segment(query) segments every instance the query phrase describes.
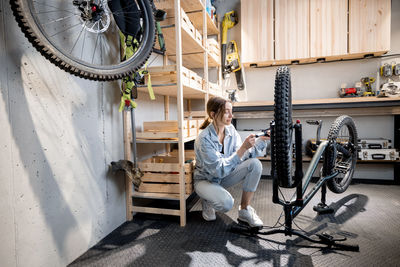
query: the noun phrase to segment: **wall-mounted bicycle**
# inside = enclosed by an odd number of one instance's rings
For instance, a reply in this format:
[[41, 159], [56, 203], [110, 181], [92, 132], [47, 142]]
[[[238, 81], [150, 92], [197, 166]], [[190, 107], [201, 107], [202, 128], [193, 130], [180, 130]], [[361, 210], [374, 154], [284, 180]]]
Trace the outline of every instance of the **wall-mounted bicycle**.
[[[155, 40], [154, 4], [152, 0], [27, 0], [10, 0], [11, 7], [18, 23], [27, 38], [40, 53], [57, 66], [74, 75], [93, 80], [116, 80], [133, 73], [144, 64], [152, 52]], [[136, 46], [134, 55], [121, 62], [120, 31], [126, 36], [131, 36], [132, 43]]]
[[[334, 212], [326, 203], [326, 186], [334, 193], [344, 193], [351, 183], [357, 159], [357, 132], [354, 122], [351, 117], [344, 115], [337, 118], [331, 126], [326, 141], [317, 140], [318, 147], [304, 176], [302, 168], [302, 126], [300, 122], [292, 123], [292, 109], [290, 72], [288, 67], [284, 66], [277, 69], [275, 82], [274, 119], [270, 124], [271, 138], [271, 175], [273, 179], [273, 202], [283, 206], [285, 218], [284, 229], [275, 229], [264, 232], [260, 231], [263, 228], [235, 227], [231, 230], [237, 232], [255, 235], [266, 235], [282, 233], [288, 236], [296, 235], [314, 243], [320, 243], [346, 250], [359, 251], [359, 246], [338, 243], [346, 238], [336, 239], [326, 234], [318, 234], [318, 239], [314, 239], [292, 228], [293, 220], [309, 202], [319, 189], [321, 189], [321, 202], [313, 209], [320, 213]], [[321, 159], [323, 159], [323, 165], [321, 176], [313, 188], [306, 194], [311, 179]], [[296, 192], [290, 200], [279, 198], [280, 188], [296, 188]]]

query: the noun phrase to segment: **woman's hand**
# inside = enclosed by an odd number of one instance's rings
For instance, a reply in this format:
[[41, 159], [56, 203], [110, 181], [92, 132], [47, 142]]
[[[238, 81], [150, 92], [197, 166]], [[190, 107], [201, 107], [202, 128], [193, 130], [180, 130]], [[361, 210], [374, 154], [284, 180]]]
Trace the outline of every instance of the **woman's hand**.
[[237, 152], [238, 156], [241, 158], [247, 150], [254, 146], [255, 142], [256, 139], [255, 134], [250, 134], [244, 141], [243, 143]]
[[255, 134], [250, 134], [244, 141], [242, 145], [246, 150], [249, 149], [254, 146], [255, 142], [256, 139]]

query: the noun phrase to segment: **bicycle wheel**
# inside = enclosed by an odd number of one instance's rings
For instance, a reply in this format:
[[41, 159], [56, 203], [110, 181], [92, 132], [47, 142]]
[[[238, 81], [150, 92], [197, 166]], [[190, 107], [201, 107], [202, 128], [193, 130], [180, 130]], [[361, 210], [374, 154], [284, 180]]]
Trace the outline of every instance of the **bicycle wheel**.
[[293, 131], [292, 116], [291, 84], [289, 67], [284, 66], [278, 68], [276, 73], [275, 82], [274, 109], [275, 133], [275, 144], [276, 148], [275, 161], [276, 172], [279, 186], [286, 188], [290, 188], [293, 187], [293, 174], [294, 168], [292, 158], [293, 153], [292, 136]]
[[[20, 27], [28, 39], [39, 52], [50, 61], [65, 71], [83, 78], [94, 80], [112, 80], [119, 79], [132, 73], [142, 66], [151, 54], [155, 40], [155, 25], [152, 5], [149, 0], [93, 0], [89, 1], [77, 0], [11, 0], [10, 3], [15, 17]], [[131, 58], [121, 62], [120, 30], [124, 33], [134, 34], [139, 44], [137, 51]], [[115, 11], [112, 13], [110, 7]]]
[[357, 133], [354, 121], [348, 115], [343, 115], [336, 119], [331, 126], [328, 136], [328, 141], [333, 145], [328, 147], [325, 153], [324, 164], [324, 175], [330, 175], [335, 171], [339, 172], [337, 176], [327, 181], [327, 185], [330, 190], [335, 193], [342, 193], [347, 189], [351, 182], [353, 175], [357, 159]]

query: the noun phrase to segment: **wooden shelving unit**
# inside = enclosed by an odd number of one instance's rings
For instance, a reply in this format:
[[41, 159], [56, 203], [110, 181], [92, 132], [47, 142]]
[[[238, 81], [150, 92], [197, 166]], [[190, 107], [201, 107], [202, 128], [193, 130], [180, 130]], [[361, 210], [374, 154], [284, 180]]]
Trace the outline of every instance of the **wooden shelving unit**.
[[[218, 56], [214, 51], [208, 51], [208, 36], [220, 34], [218, 28], [207, 14], [202, 0], [155, 0], [156, 7], [167, 11], [167, 19], [161, 24], [166, 46], [166, 53], [163, 66], [151, 67], [146, 68], [150, 73], [153, 90], [155, 94], [164, 96], [165, 112], [165, 123], [169, 125], [169, 97], [177, 98], [177, 121], [176, 130], [172, 131], [166, 130], [162, 132], [156, 131], [136, 132], [136, 143], [149, 144], [166, 144], [167, 155], [160, 155], [138, 163], [140, 169], [145, 172], [138, 192], [132, 192], [132, 188], [127, 186], [127, 219], [132, 218], [132, 212], [150, 213], [179, 216], [181, 227], [186, 225], [186, 201], [193, 191], [192, 179], [194, 164], [188, 157], [184, 150], [184, 144], [197, 138], [192, 132], [196, 130], [190, 126], [195, 121], [200, 124], [199, 120], [184, 120], [185, 116], [204, 116], [206, 112], [190, 112], [190, 99], [204, 99], [205, 104], [211, 95], [222, 95], [220, 84], [213, 84], [209, 85], [208, 76], [209, 67], [220, 67]], [[146, 200], [168, 200], [179, 201], [179, 209], [173, 208], [161, 208], [143, 205], [132, 205], [132, 198]], [[169, 153], [171, 144], [178, 144], [178, 151], [173, 154]], [[194, 71], [197, 67], [203, 69], [203, 77], [199, 77]], [[184, 111], [183, 99], [188, 101], [188, 111]], [[138, 88], [139, 91], [147, 91], [147, 84]], [[174, 61], [174, 65], [167, 65], [168, 60]], [[128, 133], [125, 138], [130, 138]]]

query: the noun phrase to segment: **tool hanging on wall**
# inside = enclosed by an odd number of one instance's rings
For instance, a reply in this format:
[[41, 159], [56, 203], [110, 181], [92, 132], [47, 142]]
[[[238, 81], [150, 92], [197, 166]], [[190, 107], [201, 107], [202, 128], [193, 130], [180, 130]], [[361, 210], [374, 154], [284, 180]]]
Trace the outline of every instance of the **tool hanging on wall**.
[[227, 31], [238, 23], [238, 18], [235, 11], [230, 11], [225, 14], [222, 23], [222, 52], [221, 50], [222, 55], [221, 59], [222, 71], [223, 79], [225, 79], [226, 75], [230, 73], [235, 72], [236, 82], [237, 80], [237, 86], [239, 90], [244, 90], [244, 85], [239, 56], [236, 42], [233, 40], [227, 43]]
[[239, 56], [236, 42], [233, 40], [229, 42], [227, 50], [225, 73], [229, 73], [234, 72], [236, 77], [237, 85], [239, 90], [243, 90], [244, 89], [244, 85]]
[[[238, 23], [238, 18], [235, 11], [231, 11], [226, 13], [225, 14], [222, 23], [222, 45], [221, 62], [223, 72], [225, 69], [226, 58], [227, 42], [227, 35], [228, 29], [232, 28], [234, 26]], [[223, 75], [224, 77], [224, 72]]]
[[158, 53], [156, 54], [164, 55], [166, 50], [164, 36], [163, 36], [160, 24], [160, 22], [165, 20], [167, 15], [167, 13], [163, 10], [158, 9], [155, 13], [156, 29], [158, 42], [161, 49], [153, 48], [153, 52]]
[[388, 77], [392, 76], [392, 69], [393, 71], [392, 65], [391, 65], [387, 63], [386, 63], [380, 67], [380, 75], [384, 77]]

